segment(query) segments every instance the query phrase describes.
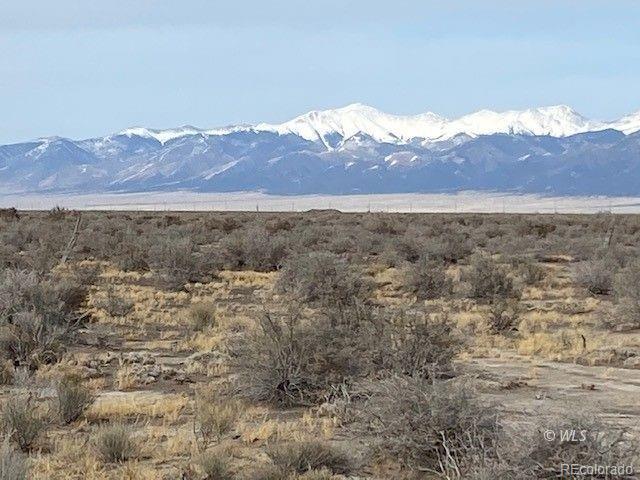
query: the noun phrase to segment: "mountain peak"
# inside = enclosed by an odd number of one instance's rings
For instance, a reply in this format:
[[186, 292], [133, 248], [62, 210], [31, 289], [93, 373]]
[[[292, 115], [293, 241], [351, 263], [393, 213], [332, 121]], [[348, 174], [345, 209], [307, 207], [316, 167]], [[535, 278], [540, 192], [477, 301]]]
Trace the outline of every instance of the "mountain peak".
[[350, 111], [348, 110], [352, 110], [361, 111], [363, 110], [368, 111], [378, 111], [376, 108], [366, 104], [359, 102], [355, 102], [342, 107], [340, 107], [334, 110]]
[[623, 134], [640, 131], [640, 112], [626, 116], [615, 122], [593, 122], [564, 105], [504, 111], [483, 110], [451, 120], [429, 113], [402, 116], [385, 113], [369, 106], [358, 103], [334, 109], [310, 112], [282, 124], [238, 125], [209, 130], [186, 125], [171, 129], [129, 128], [113, 135], [77, 141], [52, 137], [38, 141], [0, 147], [0, 186], [17, 191], [76, 191], [88, 193], [108, 190], [133, 191], [193, 189], [207, 191], [263, 190], [273, 193], [419, 192], [470, 189], [510, 190], [570, 194], [639, 194], [637, 153], [640, 136]]
[[636, 112], [625, 116], [616, 121], [611, 123], [609, 128], [612, 128], [620, 131], [626, 134], [634, 133], [640, 131], [640, 110]]
[[600, 123], [588, 120], [566, 105], [549, 106], [533, 108], [524, 110], [511, 110], [503, 112], [497, 112], [490, 110], [482, 110], [462, 117], [447, 124], [445, 136], [449, 137], [464, 132], [473, 136], [500, 133], [534, 135], [547, 135], [557, 137], [563, 137], [592, 130], [602, 129]]
[[129, 137], [136, 136], [144, 138], [152, 138], [163, 144], [170, 140], [184, 136], [198, 134], [204, 131], [198, 128], [188, 125], [183, 126], [171, 129], [151, 129], [143, 127], [131, 127], [120, 131], [115, 134], [116, 136], [121, 135]]
[[263, 124], [256, 125], [256, 129], [274, 131], [280, 133], [292, 133], [313, 141], [323, 141], [327, 137], [337, 133], [345, 139], [361, 132], [380, 142], [390, 142], [407, 141], [416, 137], [429, 138], [433, 135], [437, 136], [445, 119], [433, 113], [427, 113], [414, 116], [403, 116], [388, 114], [380, 111], [373, 107], [360, 103], [354, 103], [340, 108], [310, 112], [297, 117], [292, 120], [279, 125]]
[[555, 137], [564, 137], [586, 132], [613, 129], [629, 134], [640, 130], [640, 111], [612, 122], [601, 122], [588, 119], [569, 106], [561, 104], [518, 110], [497, 111], [485, 109], [451, 120], [431, 112], [414, 115], [396, 115], [383, 112], [367, 104], [356, 102], [338, 108], [311, 111], [280, 124], [260, 123], [256, 125], [235, 125], [205, 130], [189, 125], [168, 129], [151, 129], [143, 127], [131, 127], [114, 135], [137, 136], [156, 140], [163, 144], [173, 139], [195, 134], [220, 135], [243, 131], [265, 131], [281, 134], [293, 134], [310, 141], [321, 142], [330, 150], [336, 135], [344, 140], [360, 132], [380, 142], [391, 143], [407, 143], [415, 139], [429, 142], [447, 140], [462, 134], [473, 137], [498, 133], [528, 135], [543, 135]]

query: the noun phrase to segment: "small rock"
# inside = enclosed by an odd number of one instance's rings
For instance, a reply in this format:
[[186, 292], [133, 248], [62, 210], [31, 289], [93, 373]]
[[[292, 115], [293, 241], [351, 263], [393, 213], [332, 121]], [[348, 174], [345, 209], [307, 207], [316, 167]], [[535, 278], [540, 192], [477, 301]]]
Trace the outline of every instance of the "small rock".
[[631, 358], [627, 358], [623, 363], [624, 368], [636, 369], [640, 369], [640, 357], [629, 357]]
[[179, 373], [181, 374], [176, 375], [175, 380], [176, 382], [181, 383], [193, 383], [193, 380], [187, 375], [183, 373]]
[[84, 374], [85, 378], [93, 379], [98, 378], [102, 376], [101, 372], [95, 368], [89, 368], [89, 367], [84, 369]]

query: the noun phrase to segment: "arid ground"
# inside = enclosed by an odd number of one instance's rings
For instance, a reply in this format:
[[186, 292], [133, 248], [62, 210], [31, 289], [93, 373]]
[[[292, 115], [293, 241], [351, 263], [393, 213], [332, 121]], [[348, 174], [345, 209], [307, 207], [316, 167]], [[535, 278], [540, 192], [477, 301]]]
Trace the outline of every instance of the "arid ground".
[[386, 214], [348, 214], [330, 210], [299, 213], [206, 213], [78, 212], [61, 209], [26, 213], [5, 208], [0, 213], [0, 359], [2, 444], [0, 479], [193, 479], [454, 479], [637, 478], [627, 471], [619, 476], [569, 476], [561, 465], [631, 465], [638, 462], [640, 422], [640, 217], [632, 215]]

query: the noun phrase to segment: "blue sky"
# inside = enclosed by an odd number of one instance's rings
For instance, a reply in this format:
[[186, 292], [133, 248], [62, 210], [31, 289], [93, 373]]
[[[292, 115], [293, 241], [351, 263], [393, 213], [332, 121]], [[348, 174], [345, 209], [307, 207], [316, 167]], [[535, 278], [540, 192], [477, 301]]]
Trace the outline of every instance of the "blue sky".
[[130, 126], [167, 127], [188, 124], [204, 127], [263, 121], [281, 122], [303, 112], [361, 102], [392, 113], [409, 114], [431, 110], [450, 118], [486, 107], [499, 110], [564, 103], [593, 118], [611, 119], [640, 109], [640, 3], [634, 0], [600, 1], [539, 0], [535, 1], [323, 0], [286, 0], [221, 2], [210, 0], [112, 0], [104, 1], [68, 0], [6, 0], [0, 9], [0, 144], [56, 134], [77, 139], [100, 135]]

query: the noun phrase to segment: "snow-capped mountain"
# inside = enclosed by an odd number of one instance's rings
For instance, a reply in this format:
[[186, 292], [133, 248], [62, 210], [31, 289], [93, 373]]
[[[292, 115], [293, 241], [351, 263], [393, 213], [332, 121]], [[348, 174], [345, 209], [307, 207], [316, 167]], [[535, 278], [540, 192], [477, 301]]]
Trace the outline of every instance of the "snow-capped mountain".
[[640, 112], [609, 122], [589, 120], [565, 105], [517, 111], [496, 112], [485, 110], [451, 120], [429, 112], [411, 116], [391, 115], [362, 104], [354, 104], [342, 108], [310, 112], [280, 124], [237, 125], [212, 129], [204, 129], [188, 126], [164, 130], [136, 127], [105, 136], [77, 141], [53, 137], [0, 147], [0, 191], [25, 192], [53, 191], [68, 192], [171, 190], [185, 189], [214, 191], [257, 190], [278, 193], [354, 193], [448, 191], [463, 189], [544, 192], [559, 194], [640, 194]]
[[567, 106], [560, 105], [558, 106], [544, 107], [519, 111], [509, 111], [500, 113], [487, 110], [480, 111], [460, 118], [449, 123], [445, 129], [445, 137], [451, 137], [461, 133], [474, 136], [494, 134], [498, 133], [532, 135], [547, 135], [555, 137], [564, 137], [585, 132], [606, 129], [606, 125], [601, 122], [593, 121], [587, 119]]
[[601, 131], [607, 129], [615, 129], [627, 134], [640, 131], [640, 112], [626, 116], [618, 120], [607, 122], [587, 119], [568, 106], [562, 105], [501, 112], [483, 110], [451, 120], [431, 112], [406, 116], [388, 114], [366, 105], [355, 103], [345, 107], [320, 111], [312, 111], [280, 124], [260, 123], [256, 125], [242, 125], [211, 129], [204, 129], [188, 126], [164, 130], [156, 130], [139, 127], [130, 128], [118, 133], [129, 136], [134, 135], [155, 139], [163, 143], [178, 137], [200, 133], [210, 135], [223, 135], [238, 131], [258, 131], [297, 135], [307, 140], [323, 142], [327, 148], [333, 148], [334, 140], [348, 138], [358, 133], [363, 133], [380, 142], [395, 143], [405, 143], [415, 139], [430, 141], [447, 140], [461, 134], [474, 137], [499, 133], [563, 137], [591, 131]]
[[173, 139], [197, 134], [212, 135], [223, 135], [240, 131], [274, 132], [281, 135], [293, 134], [311, 141], [321, 141], [331, 148], [329, 139], [346, 139], [358, 133], [366, 134], [379, 142], [396, 143], [405, 143], [415, 139], [434, 141], [447, 140], [462, 134], [474, 137], [499, 133], [561, 137], [592, 131], [612, 129], [628, 134], [640, 131], [640, 111], [611, 122], [606, 122], [587, 119], [568, 106], [562, 105], [501, 112], [483, 110], [450, 120], [431, 112], [407, 116], [388, 114], [358, 102], [344, 107], [320, 111], [312, 111], [280, 124], [261, 123], [254, 125], [240, 125], [209, 129], [197, 128], [189, 125], [171, 129], [152, 129], [141, 127], [131, 127], [119, 132], [113, 136], [152, 138], [163, 144]]
[[639, 111], [632, 114], [625, 116], [618, 120], [614, 122], [608, 123], [608, 128], [620, 131], [626, 134], [631, 134], [640, 131], [640, 111]]
[[281, 134], [290, 133], [312, 141], [322, 140], [337, 134], [342, 138], [348, 138], [358, 133], [363, 133], [380, 142], [406, 142], [414, 138], [435, 139], [441, 137], [448, 121], [444, 118], [430, 112], [413, 116], [403, 116], [393, 115], [381, 112], [372, 107], [360, 104], [353, 104], [339, 109], [320, 111], [313, 111], [295, 118], [280, 125], [260, 124], [256, 125], [255, 129], [261, 131], [271, 131]]
[[256, 130], [295, 134], [313, 142], [337, 134], [345, 139], [357, 133], [364, 133], [381, 142], [406, 142], [416, 138], [428, 140], [445, 140], [461, 134], [472, 136], [487, 135], [499, 133], [539, 135], [562, 137], [584, 132], [609, 128], [606, 123], [588, 120], [570, 108], [562, 105], [518, 111], [497, 112], [484, 110], [452, 120], [447, 119], [431, 112], [412, 116], [402, 116], [386, 114], [366, 105], [354, 104], [334, 110], [316, 111], [311, 112], [279, 125], [259, 124], [255, 126]]

